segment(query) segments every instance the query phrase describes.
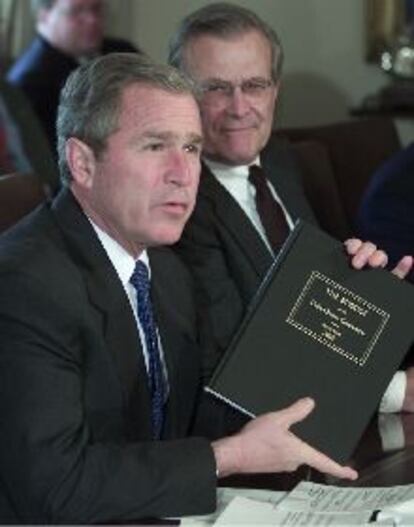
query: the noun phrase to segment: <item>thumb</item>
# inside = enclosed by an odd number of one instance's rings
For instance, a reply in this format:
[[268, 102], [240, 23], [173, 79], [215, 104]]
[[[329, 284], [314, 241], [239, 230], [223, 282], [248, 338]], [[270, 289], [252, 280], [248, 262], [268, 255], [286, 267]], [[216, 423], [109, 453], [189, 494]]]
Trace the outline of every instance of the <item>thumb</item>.
[[284, 409], [279, 412], [279, 417], [282, 423], [288, 428], [295, 423], [301, 421], [307, 417], [315, 407], [315, 401], [309, 397], [304, 398], [300, 399], [288, 407]]
[[407, 255], [402, 258], [401, 259], [396, 266], [392, 271], [392, 275], [393, 273], [397, 278], [404, 279], [411, 270], [413, 266], [413, 257], [408, 255]]

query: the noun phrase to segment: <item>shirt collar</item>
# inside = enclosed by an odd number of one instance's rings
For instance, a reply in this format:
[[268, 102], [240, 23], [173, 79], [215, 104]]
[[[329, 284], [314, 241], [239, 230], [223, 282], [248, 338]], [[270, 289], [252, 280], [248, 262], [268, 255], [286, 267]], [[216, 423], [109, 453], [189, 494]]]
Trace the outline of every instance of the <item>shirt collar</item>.
[[233, 178], [248, 177], [248, 172], [249, 166], [254, 165], [261, 166], [260, 159], [258, 155], [250, 164], [246, 165], [233, 166], [206, 159], [203, 160], [210, 170], [215, 175], [219, 178], [224, 177], [229, 178]]
[[151, 272], [149, 262], [148, 254], [146, 250], [142, 251], [138, 259], [136, 260], [115, 240], [99, 227], [89, 218], [89, 220], [97, 235], [103, 247], [115, 269], [124, 287], [128, 285], [131, 276], [135, 269], [136, 261], [140, 260], [147, 266], [150, 278], [151, 276]]

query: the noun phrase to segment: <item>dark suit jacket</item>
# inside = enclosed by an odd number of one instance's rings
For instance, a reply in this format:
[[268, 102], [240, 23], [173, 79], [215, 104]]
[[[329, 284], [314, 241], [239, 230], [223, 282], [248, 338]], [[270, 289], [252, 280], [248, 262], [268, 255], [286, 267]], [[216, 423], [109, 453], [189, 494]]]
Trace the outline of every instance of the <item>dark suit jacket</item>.
[[[76, 60], [50, 45], [44, 38], [38, 35], [12, 66], [7, 75], [7, 80], [13, 84], [20, 87], [25, 93], [44, 128], [52, 148], [55, 149], [56, 143], [56, 118], [60, 91], [69, 75], [79, 64]], [[105, 54], [113, 52], [133, 52], [137, 50], [133, 45], [124, 40], [108, 38], [103, 41], [101, 53]]]
[[[362, 200], [358, 215], [358, 230], [361, 237], [372, 241], [387, 252], [390, 258], [390, 267], [394, 266], [403, 255], [414, 255], [414, 143], [413, 143], [392, 157], [374, 173]], [[410, 273], [410, 279], [414, 282], [414, 273]]]
[[168, 371], [169, 391], [164, 441], [151, 442], [147, 378], [135, 320], [122, 284], [91, 226], [69, 191], [63, 191], [51, 206], [46, 204], [0, 238], [0, 523], [86, 523], [130, 520], [134, 518], [169, 516], [211, 512], [215, 505], [215, 463], [211, 447], [204, 438], [187, 438], [200, 385], [200, 365], [194, 309], [187, 271], [169, 249], [148, 250], [152, 271], [152, 295]]
[[[212, 330], [217, 346], [214, 356], [206, 358], [205, 368], [207, 376], [223, 352], [227, 347], [247, 308], [272, 263], [273, 258], [260, 236], [235, 200], [208, 170], [206, 166], [203, 166], [196, 208], [185, 229], [182, 238], [175, 248], [194, 274], [196, 281], [199, 303], [209, 314]], [[306, 200], [295, 160], [288, 145], [273, 139], [262, 153], [261, 160], [263, 168], [293, 219], [300, 217], [309, 221], [315, 222], [313, 213]]]

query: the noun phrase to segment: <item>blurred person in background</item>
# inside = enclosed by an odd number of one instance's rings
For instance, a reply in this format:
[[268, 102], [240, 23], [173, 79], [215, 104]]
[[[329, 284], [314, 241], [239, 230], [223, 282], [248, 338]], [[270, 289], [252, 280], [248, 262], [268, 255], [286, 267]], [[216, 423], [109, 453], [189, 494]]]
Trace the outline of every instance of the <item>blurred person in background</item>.
[[[33, 173], [41, 175], [44, 183], [49, 191], [53, 192], [57, 186], [57, 167], [54, 162], [52, 153], [40, 124], [24, 94], [19, 88], [11, 85], [0, 77], [0, 176], [16, 172], [28, 174]], [[8, 62], [4, 38], [3, 22], [0, 18], [0, 71], [3, 76]]]
[[55, 122], [60, 90], [71, 72], [82, 62], [97, 56], [113, 52], [128, 52], [139, 51], [135, 46], [126, 40], [104, 37], [105, 5], [104, 0], [31, 0], [33, 14], [35, 18], [37, 34], [29, 46], [12, 66], [7, 75], [7, 80], [24, 91], [45, 130], [51, 146], [55, 149], [56, 139]]

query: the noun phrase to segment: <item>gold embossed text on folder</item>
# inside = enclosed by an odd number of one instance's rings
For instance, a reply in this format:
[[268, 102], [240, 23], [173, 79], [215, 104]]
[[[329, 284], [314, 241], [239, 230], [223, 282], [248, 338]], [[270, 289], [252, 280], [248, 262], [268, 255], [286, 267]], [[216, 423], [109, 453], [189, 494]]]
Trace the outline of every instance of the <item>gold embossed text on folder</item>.
[[375, 345], [389, 320], [389, 314], [382, 309], [374, 305], [337, 282], [317, 271], [312, 271], [288, 316], [286, 321], [295, 328], [347, 359], [362, 367], [366, 364]]

